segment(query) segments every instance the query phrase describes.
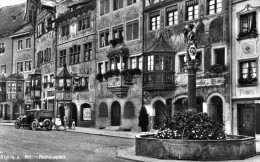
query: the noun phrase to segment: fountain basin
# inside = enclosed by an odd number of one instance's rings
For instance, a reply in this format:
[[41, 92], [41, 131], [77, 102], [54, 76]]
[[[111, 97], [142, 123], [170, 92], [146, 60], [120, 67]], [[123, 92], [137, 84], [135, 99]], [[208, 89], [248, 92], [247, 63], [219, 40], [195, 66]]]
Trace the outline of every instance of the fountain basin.
[[255, 138], [246, 136], [236, 135], [228, 135], [226, 140], [192, 140], [170, 139], [162, 139], [154, 138], [154, 134], [150, 134], [148, 135], [140, 135], [136, 136], [136, 155], [156, 158], [161, 159], [168, 159], [191, 160], [204, 160], [202, 161], [211, 160], [239, 160], [248, 158], [256, 155], [256, 151]]

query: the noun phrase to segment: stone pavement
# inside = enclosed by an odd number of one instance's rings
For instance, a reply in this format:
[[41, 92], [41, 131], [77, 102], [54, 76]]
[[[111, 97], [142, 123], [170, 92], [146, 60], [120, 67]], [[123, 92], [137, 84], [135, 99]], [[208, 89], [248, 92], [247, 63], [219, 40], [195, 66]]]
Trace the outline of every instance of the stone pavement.
[[[92, 128], [80, 127], [76, 127], [75, 130], [71, 129], [66, 129], [66, 131], [70, 132], [81, 133], [98, 135], [103, 136], [109, 136], [114, 137], [125, 138], [134, 139], [136, 135], [141, 134], [141, 133], [134, 132], [128, 131], [121, 131], [111, 130]], [[126, 149], [122, 149], [118, 151], [117, 156], [119, 158], [135, 161], [142, 162], [170, 162], [168, 161], [175, 162], [190, 162], [192, 161], [180, 160], [163, 160], [152, 158], [140, 156], [136, 156], [135, 153], [135, 149], [133, 146], [132, 148]], [[248, 162], [260, 162], [260, 155], [258, 155], [256, 156], [248, 159], [242, 160], [230, 160], [227, 162], [241, 162], [239, 161]], [[6, 122], [4, 123], [0, 121], [0, 125], [10, 126], [14, 126], [14, 121], [10, 121], [9, 123]], [[58, 130], [63, 131], [64, 131], [64, 128], [62, 127]]]

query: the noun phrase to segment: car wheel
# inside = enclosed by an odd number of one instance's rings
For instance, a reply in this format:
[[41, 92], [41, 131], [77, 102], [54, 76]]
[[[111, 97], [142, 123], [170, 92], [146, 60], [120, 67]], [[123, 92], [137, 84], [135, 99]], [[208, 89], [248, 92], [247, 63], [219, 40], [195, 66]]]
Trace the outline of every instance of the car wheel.
[[37, 128], [37, 123], [38, 122], [34, 121], [32, 122], [32, 126], [31, 126], [33, 131], [35, 131]]
[[52, 123], [49, 119], [45, 119], [43, 122], [43, 126], [49, 131], [52, 130]]
[[20, 121], [16, 120], [14, 124], [16, 129], [18, 129], [22, 126], [21, 125]]

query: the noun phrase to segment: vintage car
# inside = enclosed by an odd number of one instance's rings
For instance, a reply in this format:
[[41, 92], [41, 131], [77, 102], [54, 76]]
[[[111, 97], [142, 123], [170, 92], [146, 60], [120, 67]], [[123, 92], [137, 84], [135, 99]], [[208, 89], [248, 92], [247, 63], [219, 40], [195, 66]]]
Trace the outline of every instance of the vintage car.
[[35, 130], [40, 127], [41, 128], [45, 128], [49, 131], [52, 130], [52, 125], [53, 111], [51, 110], [47, 110], [33, 109], [31, 110], [27, 110], [24, 116], [20, 116], [15, 122], [15, 128], [18, 129], [22, 126], [25, 127], [29, 127], [33, 129], [31, 130]]

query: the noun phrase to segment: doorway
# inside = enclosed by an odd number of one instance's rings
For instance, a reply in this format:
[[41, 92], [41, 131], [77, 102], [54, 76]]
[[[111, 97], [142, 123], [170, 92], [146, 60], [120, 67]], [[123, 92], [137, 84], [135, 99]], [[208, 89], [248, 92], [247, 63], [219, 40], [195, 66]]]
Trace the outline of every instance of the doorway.
[[120, 104], [116, 101], [112, 104], [111, 111], [111, 126], [120, 126], [121, 116], [121, 108]]
[[62, 122], [62, 125], [64, 125], [64, 122], [65, 110], [64, 106], [60, 106], [59, 108], [59, 112], [60, 118]]
[[253, 104], [238, 104], [238, 114], [239, 120], [238, 118], [239, 123], [237, 124], [239, 124], [238, 129], [239, 127], [239, 135], [243, 135], [255, 137], [255, 105]]
[[78, 121], [77, 112], [77, 106], [73, 103], [71, 103], [70, 107], [71, 105], [71, 121], [75, 120], [75, 126], [77, 126], [77, 119]]
[[157, 101], [154, 103], [155, 115], [153, 128], [155, 129], [159, 129], [158, 128], [162, 122], [161, 120], [163, 119], [162, 113], [163, 114], [165, 114], [161, 112], [166, 110], [166, 107], [162, 101], [159, 100]]
[[223, 103], [222, 99], [218, 96], [215, 96], [211, 98], [209, 104], [209, 116], [213, 119], [211, 120], [217, 121], [221, 123], [223, 123]]
[[20, 113], [19, 108], [17, 104], [16, 103], [13, 107], [13, 118], [14, 120], [18, 118], [20, 115]]

